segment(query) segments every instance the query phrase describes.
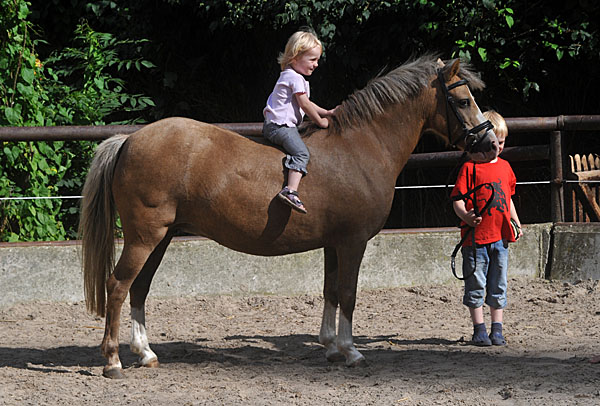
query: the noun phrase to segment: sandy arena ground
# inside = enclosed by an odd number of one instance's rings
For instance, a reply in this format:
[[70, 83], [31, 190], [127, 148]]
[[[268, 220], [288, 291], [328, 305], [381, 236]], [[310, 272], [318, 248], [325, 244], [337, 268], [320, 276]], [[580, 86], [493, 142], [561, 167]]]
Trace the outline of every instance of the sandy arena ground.
[[481, 348], [468, 345], [472, 330], [466, 309], [461, 304], [461, 285], [431, 286], [359, 292], [354, 320], [355, 343], [369, 363], [368, 367], [355, 369], [327, 362], [317, 338], [323, 301], [319, 296], [276, 297], [270, 296], [248, 297], [206, 296], [160, 300], [149, 297], [147, 305], [147, 323], [149, 340], [161, 363], [158, 369], [136, 368], [136, 357], [129, 349], [129, 305], [124, 306], [121, 334], [121, 356], [127, 380], [109, 380], [101, 376], [104, 363], [99, 347], [103, 334], [103, 320], [87, 314], [83, 303], [46, 303], [24, 304], [0, 310], [0, 405], [403, 405], [600, 405], [600, 365], [587, 362], [591, 356], [600, 352], [600, 287], [593, 281], [570, 284], [540, 280], [512, 279], [509, 283], [509, 301], [504, 325], [508, 346]]

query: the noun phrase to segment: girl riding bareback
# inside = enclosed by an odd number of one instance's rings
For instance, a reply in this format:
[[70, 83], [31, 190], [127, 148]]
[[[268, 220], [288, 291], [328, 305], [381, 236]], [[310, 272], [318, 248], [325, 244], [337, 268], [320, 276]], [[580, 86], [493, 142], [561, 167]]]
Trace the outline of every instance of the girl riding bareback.
[[317, 67], [322, 53], [322, 47], [321, 43], [314, 33], [309, 31], [298, 31], [291, 36], [286, 45], [284, 53], [279, 55], [278, 61], [281, 68], [281, 73], [263, 111], [264, 119], [263, 136], [272, 143], [282, 146], [287, 154], [284, 165], [288, 170], [287, 185], [278, 193], [278, 198], [299, 212], [306, 213], [306, 209], [298, 196], [298, 189], [301, 178], [307, 174], [307, 166], [310, 155], [308, 150], [301, 138], [297, 128], [302, 122], [305, 114], [321, 128], [327, 128], [329, 123], [326, 117], [333, 115], [335, 110], [326, 110], [320, 107], [310, 100], [310, 90], [308, 81], [303, 76], [310, 76]]

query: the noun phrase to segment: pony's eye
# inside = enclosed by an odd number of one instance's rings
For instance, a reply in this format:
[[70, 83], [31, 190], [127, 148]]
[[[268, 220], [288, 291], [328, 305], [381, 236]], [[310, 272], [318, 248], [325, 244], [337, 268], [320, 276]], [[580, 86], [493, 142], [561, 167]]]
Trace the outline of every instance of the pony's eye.
[[460, 99], [458, 102], [459, 106], [463, 108], [466, 107], [468, 107], [470, 104], [470, 100], [468, 99]]

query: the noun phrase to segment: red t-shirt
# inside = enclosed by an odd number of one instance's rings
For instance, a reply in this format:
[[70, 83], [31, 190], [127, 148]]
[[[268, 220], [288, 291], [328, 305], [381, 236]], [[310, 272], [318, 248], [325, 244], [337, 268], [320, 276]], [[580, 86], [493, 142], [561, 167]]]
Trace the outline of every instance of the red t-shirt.
[[[466, 162], [460, 169], [456, 183], [451, 195], [452, 197], [463, 194], [480, 184], [491, 183], [477, 190], [476, 195], [477, 206], [481, 212], [491, 194], [491, 187], [493, 187], [495, 194], [493, 201], [485, 211], [480, 213], [482, 217], [481, 223], [475, 227], [475, 240], [477, 244], [488, 244], [504, 239], [510, 242], [515, 241], [510, 223], [510, 212], [511, 196], [515, 194], [516, 178], [509, 163], [498, 157], [496, 162], [476, 163], [470, 161]], [[473, 208], [472, 199], [467, 199], [466, 207], [467, 211]], [[469, 237], [464, 242], [464, 246], [470, 246], [473, 238]], [[473, 170], [476, 164], [476, 175], [475, 183], [473, 183]], [[462, 227], [461, 236], [466, 233], [469, 227]], [[466, 224], [461, 221], [461, 225]]]

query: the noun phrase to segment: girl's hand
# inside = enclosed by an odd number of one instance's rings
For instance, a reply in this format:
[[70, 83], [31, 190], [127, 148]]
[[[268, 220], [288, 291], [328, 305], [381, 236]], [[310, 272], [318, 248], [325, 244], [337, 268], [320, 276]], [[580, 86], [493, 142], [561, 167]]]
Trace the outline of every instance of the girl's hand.
[[325, 119], [327, 118], [322, 118], [316, 123], [322, 128], [328, 128], [329, 124], [329, 120]]

